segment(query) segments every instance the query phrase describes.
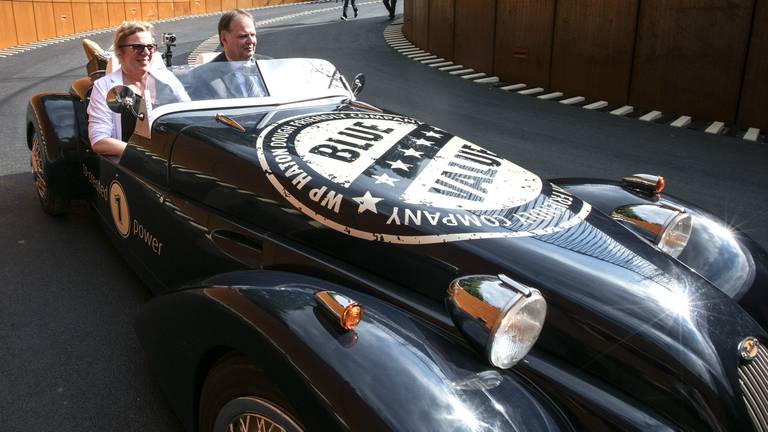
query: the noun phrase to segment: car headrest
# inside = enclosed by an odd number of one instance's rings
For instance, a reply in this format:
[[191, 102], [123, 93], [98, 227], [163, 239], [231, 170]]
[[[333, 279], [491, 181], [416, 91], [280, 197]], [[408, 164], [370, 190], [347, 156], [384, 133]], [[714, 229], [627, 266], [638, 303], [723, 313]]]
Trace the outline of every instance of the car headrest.
[[105, 51], [95, 42], [88, 39], [83, 39], [82, 43], [87, 59], [86, 69], [89, 76], [94, 80], [104, 75], [110, 55]]

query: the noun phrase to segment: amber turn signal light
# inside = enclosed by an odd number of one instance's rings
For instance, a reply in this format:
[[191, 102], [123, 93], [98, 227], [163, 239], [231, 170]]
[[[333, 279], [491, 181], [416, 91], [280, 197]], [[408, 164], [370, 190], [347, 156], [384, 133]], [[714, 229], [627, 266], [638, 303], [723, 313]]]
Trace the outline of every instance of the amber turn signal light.
[[626, 185], [632, 188], [649, 193], [654, 193], [658, 194], [662, 192], [666, 184], [663, 176], [644, 174], [633, 174], [635, 175], [627, 176], [622, 178]]
[[319, 305], [345, 330], [353, 330], [359, 323], [363, 316], [363, 307], [359, 304], [351, 299], [341, 294], [331, 291], [319, 291], [314, 296]]

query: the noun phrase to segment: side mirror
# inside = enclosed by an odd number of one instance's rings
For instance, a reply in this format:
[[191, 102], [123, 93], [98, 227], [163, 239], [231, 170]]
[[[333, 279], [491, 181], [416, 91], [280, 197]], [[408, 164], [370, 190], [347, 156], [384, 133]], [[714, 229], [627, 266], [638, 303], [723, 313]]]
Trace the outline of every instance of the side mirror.
[[122, 85], [117, 85], [109, 90], [106, 96], [106, 101], [109, 108], [114, 112], [119, 114], [126, 111], [129, 112], [140, 120], [144, 120], [144, 113], [137, 113], [136, 108], [136, 95], [130, 87]]
[[352, 93], [356, 96], [361, 93], [365, 85], [366, 80], [364, 74], [360, 73], [359, 73], [354, 77], [352, 85]]

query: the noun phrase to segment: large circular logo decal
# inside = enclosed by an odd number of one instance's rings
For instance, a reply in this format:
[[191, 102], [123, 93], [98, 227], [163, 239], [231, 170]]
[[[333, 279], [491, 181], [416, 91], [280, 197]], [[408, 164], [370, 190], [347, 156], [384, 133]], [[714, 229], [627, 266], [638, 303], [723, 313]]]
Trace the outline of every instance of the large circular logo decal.
[[109, 200], [112, 217], [116, 228], [122, 237], [128, 237], [130, 232], [130, 214], [127, 199], [123, 188], [119, 182], [115, 180], [110, 184], [109, 191]]
[[557, 232], [579, 223], [591, 211], [589, 206], [558, 187], [542, 181], [538, 176], [483, 148], [446, 132], [403, 116], [361, 112], [338, 112], [304, 116], [284, 120], [266, 129], [257, 139], [259, 161], [270, 182], [292, 205], [307, 215], [329, 227], [360, 238], [397, 243], [431, 243], [479, 238], [531, 236]]

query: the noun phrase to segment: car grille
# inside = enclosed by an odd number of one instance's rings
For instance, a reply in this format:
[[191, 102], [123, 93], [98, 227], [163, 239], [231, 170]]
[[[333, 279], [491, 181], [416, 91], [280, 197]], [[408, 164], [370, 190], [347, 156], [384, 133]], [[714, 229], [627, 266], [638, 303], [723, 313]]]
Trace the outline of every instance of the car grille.
[[758, 356], [753, 360], [740, 365], [738, 369], [739, 380], [746, 405], [755, 428], [756, 432], [768, 432], [768, 350], [760, 344]]

